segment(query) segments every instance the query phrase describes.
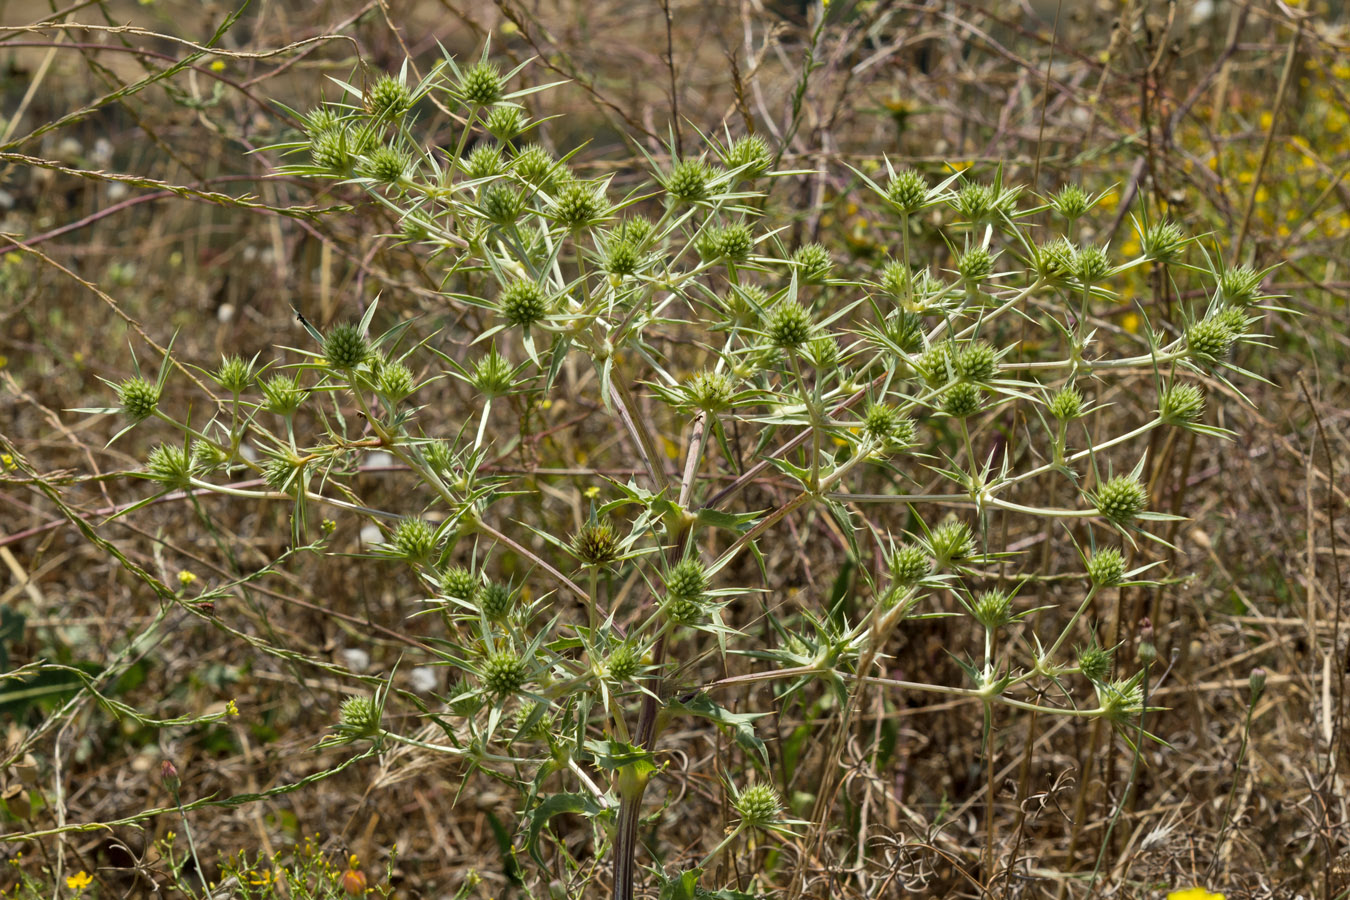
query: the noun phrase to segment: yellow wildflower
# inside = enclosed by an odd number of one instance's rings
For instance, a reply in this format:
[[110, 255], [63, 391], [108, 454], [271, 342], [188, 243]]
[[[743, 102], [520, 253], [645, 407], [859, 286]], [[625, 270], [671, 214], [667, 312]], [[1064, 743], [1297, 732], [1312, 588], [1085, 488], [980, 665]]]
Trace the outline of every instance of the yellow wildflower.
[[1167, 900], [1225, 900], [1225, 895], [1217, 893], [1212, 893], [1205, 889], [1200, 887], [1192, 887], [1184, 889], [1170, 892], [1167, 896]]
[[67, 887], [72, 890], [81, 891], [89, 886], [93, 880], [89, 874], [82, 870], [76, 874], [66, 878]]
[[183, 587], [189, 586], [197, 580], [197, 576], [192, 572], [188, 570], [183, 570], [178, 573], [178, 580]]
[[228, 716], [239, 716], [239, 710], [235, 700], [232, 699], [227, 702], [225, 709], [225, 714]]

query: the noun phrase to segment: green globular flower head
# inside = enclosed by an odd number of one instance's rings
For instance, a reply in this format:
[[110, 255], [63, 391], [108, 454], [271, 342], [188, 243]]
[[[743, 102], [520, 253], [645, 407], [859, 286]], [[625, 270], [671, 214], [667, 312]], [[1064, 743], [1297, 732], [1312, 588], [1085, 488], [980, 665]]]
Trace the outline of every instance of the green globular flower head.
[[284, 416], [292, 415], [304, 400], [305, 393], [300, 385], [299, 376], [290, 376], [279, 374], [270, 378], [262, 384], [263, 406], [270, 412]]
[[463, 72], [459, 87], [459, 94], [466, 103], [479, 106], [489, 106], [495, 103], [501, 98], [504, 88], [502, 77], [497, 66], [489, 62], [484, 61], [476, 64]]
[[753, 233], [747, 225], [737, 223], [715, 229], [711, 236], [711, 248], [713, 252], [713, 258], [735, 263], [743, 262], [749, 257], [754, 247]]
[[423, 519], [409, 516], [401, 519], [395, 528], [389, 542], [391, 548], [395, 554], [411, 562], [422, 562], [431, 557], [436, 548], [436, 537], [434, 529]]
[[636, 647], [631, 644], [624, 642], [614, 647], [604, 662], [605, 673], [616, 682], [630, 681], [637, 673], [641, 666], [641, 656]]
[[739, 169], [738, 177], [749, 180], [755, 179], [767, 173], [773, 158], [766, 141], [760, 135], [747, 135], [735, 141], [728, 149], [722, 160], [726, 168], [734, 170]]
[[792, 261], [797, 271], [799, 280], [803, 283], [810, 284], [822, 283], [827, 279], [833, 266], [833, 261], [827, 248], [819, 243], [811, 243], [798, 248], [792, 256]]
[[1035, 272], [1040, 279], [1048, 284], [1061, 285], [1067, 284], [1076, 274], [1078, 267], [1078, 251], [1071, 241], [1061, 237], [1048, 242], [1036, 248], [1034, 263]]
[[157, 385], [142, 378], [130, 378], [123, 381], [117, 388], [118, 399], [124, 414], [134, 422], [139, 422], [153, 415], [157, 408], [160, 398], [160, 391]]
[[324, 359], [328, 366], [340, 370], [348, 370], [353, 369], [365, 362], [370, 354], [370, 345], [359, 325], [352, 323], [343, 323], [333, 327], [325, 337], [322, 349]]
[[913, 544], [902, 544], [894, 549], [888, 562], [891, 578], [898, 586], [909, 587], [919, 583], [931, 573], [932, 561], [924, 547]]
[[488, 178], [501, 174], [505, 168], [505, 163], [499, 146], [488, 144], [481, 144], [473, 149], [467, 157], [463, 158], [462, 163], [464, 172], [469, 178], [474, 180]]
[[594, 224], [600, 221], [607, 211], [608, 205], [599, 189], [584, 182], [576, 181], [562, 187], [549, 210], [550, 218], [565, 228], [574, 231]]
[[617, 240], [609, 245], [604, 256], [603, 265], [607, 274], [620, 277], [631, 276], [637, 272], [641, 263], [641, 257], [637, 247], [631, 240]]
[[698, 559], [690, 557], [680, 561], [667, 572], [664, 579], [667, 596], [683, 599], [700, 599], [708, 588], [708, 578], [705, 567]]
[[521, 280], [508, 285], [499, 297], [498, 304], [501, 314], [511, 324], [527, 328], [545, 318], [549, 311], [549, 302], [542, 288], [534, 282]]
[[943, 395], [942, 406], [942, 411], [946, 414], [955, 418], [966, 418], [979, 412], [982, 406], [981, 392], [978, 386], [970, 382], [958, 382], [951, 385]]
[[1070, 384], [1063, 387], [1054, 395], [1049, 404], [1049, 410], [1052, 416], [1061, 421], [1072, 421], [1082, 416], [1083, 397], [1076, 387]]
[[1244, 265], [1225, 270], [1219, 275], [1218, 288], [1219, 301], [1239, 307], [1247, 307], [1261, 299], [1260, 294], [1262, 274], [1248, 266]]
[[196, 440], [192, 442], [189, 454], [192, 472], [201, 473], [209, 472], [225, 464], [228, 460], [227, 452], [214, 444], [204, 440]]
[[1082, 283], [1088, 286], [1102, 282], [1111, 271], [1111, 265], [1109, 257], [1105, 250], [1095, 245], [1089, 245], [1079, 250], [1076, 257], [1075, 277]]
[[1082, 188], [1076, 185], [1067, 185], [1050, 199], [1050, 205], [1060, 216], [1072, 222], [1080, 218], [1088, 212], [1091, 205], [1089, 196]]
[[485, 186], [480, 193], [480, 205], [486, 218], [494, 224], [504, 227], [509, 226], [518, 221], [526, 206], [526, 199], [516, 188], [504, 181], [498, 181]]
[[463, 566], [455, 566], [446, 570], [442, 575], [440, 581], [441, 590], [446, 596], [467, 602], [474, 602], [481, 587], [480, 582], [473, 572]]
[[489, 621], [504, 622], [509, 618], [515, 607], [517, 594], [506, 585], [496, 582], [491, 582], [478, 593], [475, 599], [475, 603], [480, 611]]
[[904, 299], [911, 293], [913, 287], [910, 271], [902, 262], [895, 260], [889, 260], [883, 268], [880, 278], [880, 284], [883, 290], [894, 299]]
[[305, 118], [305, 134], [312, 139], [323, 133], [341, 126], [341, 120], [335, 111], [326, 106], [321, 106], [313, 109]]
[[253, 376], [252, 363], [237, 356], [228, 356], [223, 359], [221, 365], [214, 375], [214, 379], [222, 389], [235, 395], [239, 395], [249, 388]]
[[795, 350], [805, 343], [811, 338], [815, 326], [809, 313], [799, 302], [786, 300], [773, 307], [765, 330], [769, 343], [774, 347], [790, 350]]
[[974, 548], [974, 541], [969, 528], [965, 523], [958, 520], [949, 520], [933, 530], [928, 539], [928, 544], [934, 563], [934, 569], [940, 571], [954, 562], [969, 558]]
[[377, 381], [376, 390], [379, 395], [390, 402], [396, 402], [403, 399], [414, 391], [414, 376], [408, 366], [401, 362], [396, 361], [387, 363], [380, 367]]
[[916, 433], [914, 422], [894, 407], [883, 403], [876, 403], [868, 407], [863, 416], [863, 430], [868, 436], [881, 441], [888, 446], [903, 447], [913, 443]]
[[709, 195], [709, 183], [712, 173], [709, 166], [700, 158], [677, 162], [665, 177], [662, 183], [668, 195], [672, 200], [683, 203], [695, 203], [706, 200]]
[[886, 186], [886, 197], [897, 211], [905, 215], [910, 215], [921, 210], [928, 202], [929, 184], [922, 174], [911, 168], [905, 168], [895, 174]]
[[505, 696], [518, 692], [528, 681], [529, 671], [525, 661], [517, 654], [507, 649], [492, 654], [484, 661], [482, 673], [483, 684], [489, 693], [499, 696]]
[[730, 376], [725, 372], [713, 370], [704, 370], [691, 377], [685, 384], [685, 392], [693, 406], [711, 413], [719, 413], [729, 408], [731, 399], [734, 393], [734, 385]]
[[1211, 314], [1210, 318], [1228, 328], [1234, 335], [1235, 341], [1245, 335], [1249, 326], [1254, 320], [1246, 314], [1244, 310], [1238, 307], [1230, 305], [1225, 305], [1217, 309]]
[[512, 140], [523, 131], [527, 123], [526, 117], [520, 107], [508, 104], [493, 106], [486, 119], [485, 124], [485, 129], [498, 140], [504, 143]]
[[335, 174], [345, 174], [350, 171], [353, 160], [353, 151], [348, 131], [339, 124], [312, 135], [310, 143], [310, 153], [314, 165]]
[[936, 387], [946, 384], [954, 375], [954, 350], [948, 342], [934, 344], [925, 349], [913, 362], [915, 368], [929, 386]]
[[973, 603], [971, 609], [973, 617], [985, 628], [990, 630], [999, 628], [1007, 624], [1012, 620], [1011, 599], [1007, 593], [997, 590], [990, 590], [982, 593]]
[[957, 261], [956, 267], [958, 275], [963, 283], [970, 286], [976, 286], [988, 278], [993, 271], [994, 258], [987, 248], [976, 246], [966, 251]]
[[1105, 682], [1110, 677], [1112, 666], [1112, 654], [1094, 643], [1078, 650], [1077, 655], [1078, 666], [1082, 674], [1094, 683], [1100, 684]]
[[493, 346], [486, 355], [479, 359], [469, 381], [481, 395], [488, 399], [504, 396], [509, 393], [512, 386], [512, 368], [509, 362], [497, 353]]
[[1169, 221], [1163, 221], [1147, 229], [1141, 236], [1140, 243], [1143, 255], [1152, 260], [1164, 263], [1175, 261], [1180, 255], [1186, 243], [1183, 233], [1178, 225]]
[[171, 488], [183, 488], [189, 484], [191, 467], [187, 450], [180, 446], [161, 444], [151, 450], [144, 469], [151, 479]]
[[982, 340], [965, 345], [953, 360], [953, 370], [958, 377], [976, 383], [986, 383], [997, 373], [997, 361], [995, 352], [989, 344]]
[[608, 519], [595, 519], [585, 523], [572, 539], [572, 547], [578, 558], [585, 564], [591, 566], [602, 566], [610, 564], [619, 558], [622, 549], [616, 533]]
[[1203, 365], [1213, 365], [1227, 358], [1236, 339], [1234, 332], [1227, 324], [1216, 318], [1206, 318], [1192, 324], [1185, 332], [1185, 339], [1187, 350], [1191, 358]]
[[1014, 210], [1017, 191], [1002, 189], [989, 184], [971, 182], [963, 186], [953, 199], [952, 205], [962, 219], [971, 223], [981, 223], [990, 222]]
[[826, 370], [834, 368], [839, 360], [839, 347], [834, 337], [828, 334], [822, 334], [809, 341], [802, 356], [816, 370]]
[[1204, 395], [1200, 388], [1192, 384], [1173, 384], [1164, 391], [1159, 400], [1158, 413], [1160, 420], [1166, 424], [1184, 424], [1198, 419], [1204, 411]]
[[765, 784], [755, 784], [749, 786], [737, 796], [734, 804], [743, 825], [752, 828], [763, 828], [772, 824], [782, 815], [782, 801], [777, 792], [772, 786]]
[[1121, 552], [1115, 548], [1105, 548], [1094, 553], [1087, 562], [1087, 573], [1090, 580], [1094, 585], [1101, 587], [1114, 587], [1122, 583], [1125, 573], [1125, 561]]
[[1094, 505], [1103, 516], [1119, 525], [1126, 525], [1135, 519], [1147, 506], [1147, 493], [1145, 488], [1136, 477], [1128, 475], [1118, 475], [1110, 479], [1100, 487], [1092, 498]]
[[264, 466], [262, 475], [265, 484], [276, 492], [294, 495], [302, 480], [303, 466], [288, 458], [276, 458], [271, 460]]
[[924, 335], [922, 318], [916, 314], [902, 310], [887, 319], [884, 328], [886, 336], [901, 353], [913, 353], [921, 349]]
[[518, 151], [511, 164], [512, 170], [526, 183], [535, 187], [545, 187], [550, 183], [558, 164], [547, 150], [538, 144], [531, 144]]
[[340, 707], [338, 729], [351, 737], [372, 737], [379, 733], [380, 727], [380, 711], [373, 698], [352, 696], [343, 701]]
[[393, 76], [383, 75], [371, 86], [366, 96], [366, 109], [375, 117], [386, 120], [401, 117], [411, 107], [412, 97], [407, 85], [401, 80]]
[[422, 453], [427, 465], [436, 473], [443, 476], [449, 474], [456, 464], [456, 460], [453, 448], [449, 443], [443, 440], [433, 440], [424, 445]]
[[1103, 682], [1096, 684], [1098, 700], [1103, 716], [1109, 721], [1117, 725], [1133, 724], [1143, 710], [1143, 693], [1138, 679], [1118, 680], [1109, 683]]

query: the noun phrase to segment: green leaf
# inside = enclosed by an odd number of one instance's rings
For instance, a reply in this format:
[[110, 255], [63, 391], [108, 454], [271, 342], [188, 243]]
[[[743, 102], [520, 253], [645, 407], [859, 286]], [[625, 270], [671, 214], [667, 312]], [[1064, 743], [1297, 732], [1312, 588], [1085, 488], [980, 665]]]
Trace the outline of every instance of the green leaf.
[[605, 811], [596, 799], [589, 794], [581, 793], [563, 793], [552, 795], [546, 798], [528, 814], [527, 851], [532, 859], [543, 869], [547, 869], [547, 864], [539, 852], [539, 835], [550, 819], [558, 815], [571, 814], [594, 818]]
[[708, 694], [700, 693], [687, 700], [674, 699], [666, 706], [669, 710], [682, 712], [711, 721], [718, 725], [732, 729], [735, 740], [745, 750], [758, 754], [765, 767], [769, 768], [769, 760], [765, 743], [756, 735], [752, 722], [766, 714], [762, 713], [734, 713], [727, 709], [716, 704]]

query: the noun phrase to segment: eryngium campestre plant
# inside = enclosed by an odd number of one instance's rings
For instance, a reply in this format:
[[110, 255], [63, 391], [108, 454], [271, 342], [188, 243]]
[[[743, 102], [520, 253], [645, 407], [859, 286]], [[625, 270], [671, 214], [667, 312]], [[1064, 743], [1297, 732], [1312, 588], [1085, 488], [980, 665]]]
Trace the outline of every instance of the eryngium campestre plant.
[[[627, 169], [598, 177], [587, 156], [515, 143], [529, 127], [519, 101], [548, 102], [486, 58], [466, 67], [446, 59], [414, 87], [389, 75], [307, 115], [286, 174], [366, 193], [394, 232], [376, 269], [387, 273], [396, 253], [415, 254], [416, 290], [404, 296], [391, 281], [379, 307], [325, 335], [310, 327], [302, 358], [227, 357], [215, 375], [225, 396], [152, 453], [141, 476], [230, 502], [284, 505], [292, 547], [321, 551], [345, 530], [318, 526], [310, 510], [391, 533], [375, 552], [389, 596], [434, 604], [408, 654], [460, 670], [450, 689], [411, 695], [395, 665], [389, 701], [404, 708], [380, 721], [384, 700], [343, 703], [339, 735], [407, 743], [520, 789], [513, 858], [546, 863], [523, 889], [540, 893], [578, 857], [546, 826], [559, 809], [593, 826], [588, 853], [611, 853], [616, 894], [628, 898], [649, 846], [668, 862], [690, 847], [670, 844], [647, 785], [681, 800], [665, 744], [670, 723], [726, 731], [726, 769], [782, 771], [788, 741], [763, 742], [761, 713], [808, 714], [819, 737], [797, 751], [813, 776], [821, 859], [857, 850], [828, 798], [849, 796], [827, 747], [851, 748], [898, 648], [944, 646], [885, 689], [885, 702], [915, 705], [926, 690], [985, 708], [994, 723], [1035, 710], [1032, 739], [1050, 716], [1097, 718], [1137, 741], [1148, 699], [1138, 658], [1113, 660], [1094, 642], [1102, 590], [1148, 583], [1111, 543], [1130, 542], [1165, 515], [1148, 511], [1145, 484], [1168, 487], [1152, 431], [1174, 425], [1211, 438], [1203, 387], [1216, 369], [1234, 377], [1263, 311], [1262, 270], [1217, 265], [1169, 222], [1140, 226], [1141, 253], [1129, 260], [1107, 244], [1088, 188], [1071, 184], [1042, 201], [989, 172], [869, 164], [837, 183], [879, 237], [866, 255], [823, 222], [798, 250], [802, 223], [773, 185], [802, 175], [770, 170], [779, 150], [758, 134], [699, 141], [654, 154], [645, 186]], [[162, 376], [109, 385], [130, 424], [172, 430], [178, 424], [161, 404]], [[787, 830], [781, 797], [765, 783], [732, 794], [736, 841], [752, 829]], [[654, 867], [652, 893], [681, 897], [723, 887], [711, 862], [691, 871]], [[1011, 743], [987, 739], [977, 770], [1000, 771]], [[1121, 297], [1138, 298], [1139, 333], [1120, 328]], [[1138, 285], [1145, 276], [1168, 286], [1169, 303], [1153, 302]], [[240, 487], [245, 468], [265, 484]], [[784, 888], [793, 874], [764, 868]], [[728, 838], [706, 834], [700, 852]], [[373, 451], [395, 460], [367, 467]], [[1014, 594], [1037, 614], [1014, 611]]]

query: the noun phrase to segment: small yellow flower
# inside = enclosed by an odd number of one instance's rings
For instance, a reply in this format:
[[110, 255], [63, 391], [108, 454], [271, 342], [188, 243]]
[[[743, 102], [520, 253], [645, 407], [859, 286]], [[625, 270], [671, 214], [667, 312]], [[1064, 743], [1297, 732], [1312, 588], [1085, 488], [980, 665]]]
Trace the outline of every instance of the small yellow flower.
[[210, 63], [210, 69], [214, 72], [222, 72], [226, 67], [225, 61], [217, 59]]
[[1141, 323], [1140, 317], [1137, 313], [1131, 312], [1123, 316], [1121, 322], [1122, 327], [1128, 332], [1132, 334], [1137, 334], [1139, 330]]
[[239, 716], [239, 710], [235, 700], [232, 699], [227, 702], [225, 709], [225, 715], [230, 716]]
[[1217, 893], [1212, 893], [1205, 889], [1200, 887], [1191, 887], [1180, 890], [1170, 892], [1167, 896], [1167, 900], [1225, 900], [1225, 895]]
[[93, 880], [89, 874], [82, 870], [76, 874], [66, 878], [67, 887], [72, 890], [81, 891], [89, 886]]
[[188, 570], [183, 570], [178, 573], [178, 580], [182, 586], [186, 587], [197, 581], [197, 576], [192, 572]]
[[4, 454], [0, 456], [0, 464], [3, 464], [4, 468], [8, 470], [13, 470], [17, 468], [17, 466], [11, 454]]

